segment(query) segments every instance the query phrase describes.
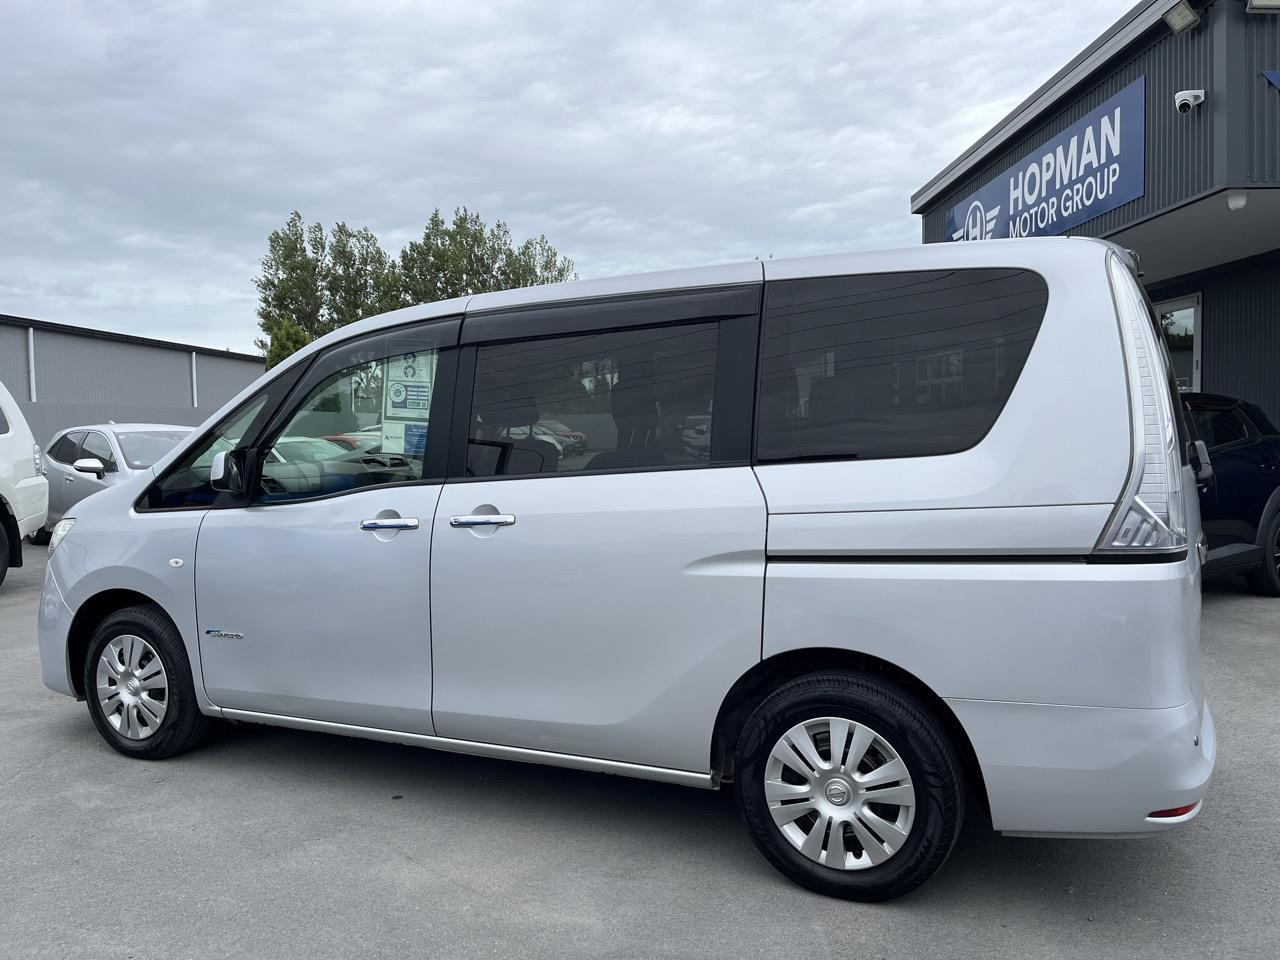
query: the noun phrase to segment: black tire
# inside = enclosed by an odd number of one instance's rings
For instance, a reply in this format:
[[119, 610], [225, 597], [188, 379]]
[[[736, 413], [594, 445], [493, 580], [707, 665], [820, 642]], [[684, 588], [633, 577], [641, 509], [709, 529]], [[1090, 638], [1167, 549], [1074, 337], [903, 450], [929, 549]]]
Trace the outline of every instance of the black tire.
[[1280, 597], [1280, 511], [1271, 518], [1261, 540], [1265, 558], [1260, 566], [1246, 574], [1246, 579], [1253, 590], [1262, 595], [1272, 597]]
[[[193, 747], [206, 735], [209, 720], [198, 709], [189, 662], [181, 636], [170, 620], [157, 607], [140, 605], [120, 610], [107, 617], [94, 632], [83, 667], [84, 688], [91, 717], [99, 732], [109, 745], [122, 754], [139, 759], [156, 760], [170, 757]], [[126, 636], [139, 637], [151, 647], [163, 667], [167, 681], [164, 716], [142, 740], [123, 735], [110, 721], [96, 693], [98, 663], [110, 641]]]
[[[6, 578], [10, 563], [10, 549], [9, 538], [7, 532], [2, 524], [0, 524], [0, 584], [2, 584]], [[0, 504], [0, 509], [3, 509], [3, 504]]]
[[50, 542], [51, 536], [51, 531], [42, 527], [28, 536], [28, 541], [32, 544], [38, 546], [46, 546]]
[[[942, 866], [958, 838], [964, 814], [964, 786], [960, 760], [942, 727], [927, 709], [906, 691], [874, 677], [850, 672], [823, 672], [792, 679], [763, 700], [744, 725], [735, 752], [735, 779], [739, 810], [755, 843], [767, 859], [786, 877], [816, 892], [844, 899], [876, 903], [904, 895], [925, 881]], [[901, 846], [881, 863], [861, 869], [838, 869], [810, 859], [788, 840], [774, 820], [765, 795], [765, 774], [770, 752], [783, 735], [801, 723], [829, 717], [853, 721], [878, 733], [905, 764], [915, 793], [914, 819]], [[852, 829], [835, 824], [854, 856], [863, 857]], [[826, 760], [830, 760], [829, 735]]]

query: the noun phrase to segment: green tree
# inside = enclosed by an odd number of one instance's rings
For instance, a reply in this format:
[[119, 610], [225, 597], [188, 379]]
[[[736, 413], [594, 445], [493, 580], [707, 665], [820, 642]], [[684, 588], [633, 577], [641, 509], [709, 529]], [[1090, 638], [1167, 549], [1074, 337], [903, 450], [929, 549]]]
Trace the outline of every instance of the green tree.
[[259, 296], [258, 318], [264, 335], [256, 343], [266, 354], [269, 368], [307, 344], [332, 330], [362, 318], [396, 308], [482, 292], [576, 279], [571, 259], [561, 256], [543, 235], [514, 245], [509, 227], [500, 220], [489, 226], [478, 215], [460, 207], [447, 222], [437, 208], [429, 218], [421, 238], [410, 242], [395, 258], [387, 254], [369, 228], [354, 230], [339, 221], [327, 234], [322, 224], [305, 224], [299, 212], [292, 213], [284, 226], [270, 234], [261, 274], [254, 280]]

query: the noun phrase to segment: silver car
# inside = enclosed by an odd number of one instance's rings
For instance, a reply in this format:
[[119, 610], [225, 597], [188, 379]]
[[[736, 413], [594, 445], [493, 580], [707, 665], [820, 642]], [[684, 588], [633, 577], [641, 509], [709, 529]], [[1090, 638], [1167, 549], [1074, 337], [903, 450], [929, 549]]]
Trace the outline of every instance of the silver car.
[[[1200, 662], [1200, 484], [1212, 478], [1204, 443], [1190, 440], [1161, 331], [1125, 251], [1093, 240], [1040, 238], [744, 264], [480, 294], [365, 319], [330, 333], [272, 368], [148, 472], [77, 505], [54, 529], [37, 625], [44, 683], [83, 701], [104, 741], [125, 756], [156, 761], [197, 745], [214, 717], [734, 791], [749, 836], [782, 874], [825, 894], [870, 902], [904, 894], [931, 876], [951, 852], [972, 801], [979, 823], [1011, 835], [1136, 837], [1174, 829], [1200, 815], [1217, 754]], [[586, 436], [588, 453], [566, 457], [533, 426], [555, 420]], [[378, 426], [378, 452], [327, 441]], [[563, 798], [565, 817], [590, 817], [590, 795]]]
[[152, 465], [190, 434], [193, 428], [179, 425], [134, 423], [109, 423], [72, 427], [54, 435], [45, 450], [44, 469], [49, 485], [49, 507], [45, 527], [32, 535], [33, 543], [46, 542], [53, 527], [73, 506], [92, 494], [150, 469]]

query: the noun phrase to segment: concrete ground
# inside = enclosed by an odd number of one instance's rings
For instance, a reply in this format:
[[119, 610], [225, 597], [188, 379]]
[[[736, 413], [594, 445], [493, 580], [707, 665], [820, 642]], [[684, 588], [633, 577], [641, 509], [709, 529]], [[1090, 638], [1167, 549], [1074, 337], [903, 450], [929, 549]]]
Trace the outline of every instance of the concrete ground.
[[1280, 942], [1280, 601], [1253, 597], [1232, 580], [1206, 589], [1203, 646], [1220, 744], [1218, 770], [1204, 813], [1184, 830], [1145, 841], [1059, 841], [1001, 838], [973, 821], [944, 869], [914, 895], [886, 905], [866, 906], [818, 897], [786, 882], [756, 853], [727, 799], [715, 793], [278, 729], [229, 726], [199, 751], [156, 765], [126, 760], [100, 741], [83, 706], [42, 688], [34, 636], [43, 551], [28, 549], [31, 562], [0, 587], [0, 954], [7, 958], [566, 957], [1277, 957]]

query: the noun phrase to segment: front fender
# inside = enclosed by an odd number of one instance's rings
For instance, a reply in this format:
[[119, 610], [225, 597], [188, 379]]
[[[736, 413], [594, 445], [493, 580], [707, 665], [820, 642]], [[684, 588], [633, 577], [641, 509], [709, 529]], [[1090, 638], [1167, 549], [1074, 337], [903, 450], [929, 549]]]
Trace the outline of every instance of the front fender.
[[202, 710], [213, 708], [205, 696], [196, 623], [194, 570], [196, 541], [205, 511], [170, 511], [141, 513], [109, 502], [117, 499], [115, 489], [99, 494], [50, 558], [49, 572], [69, 610], [77, 612], [103, 592], [124, 590], [143, 595], [166, 612], [182, 636], [192, 671], [197, 700]]

